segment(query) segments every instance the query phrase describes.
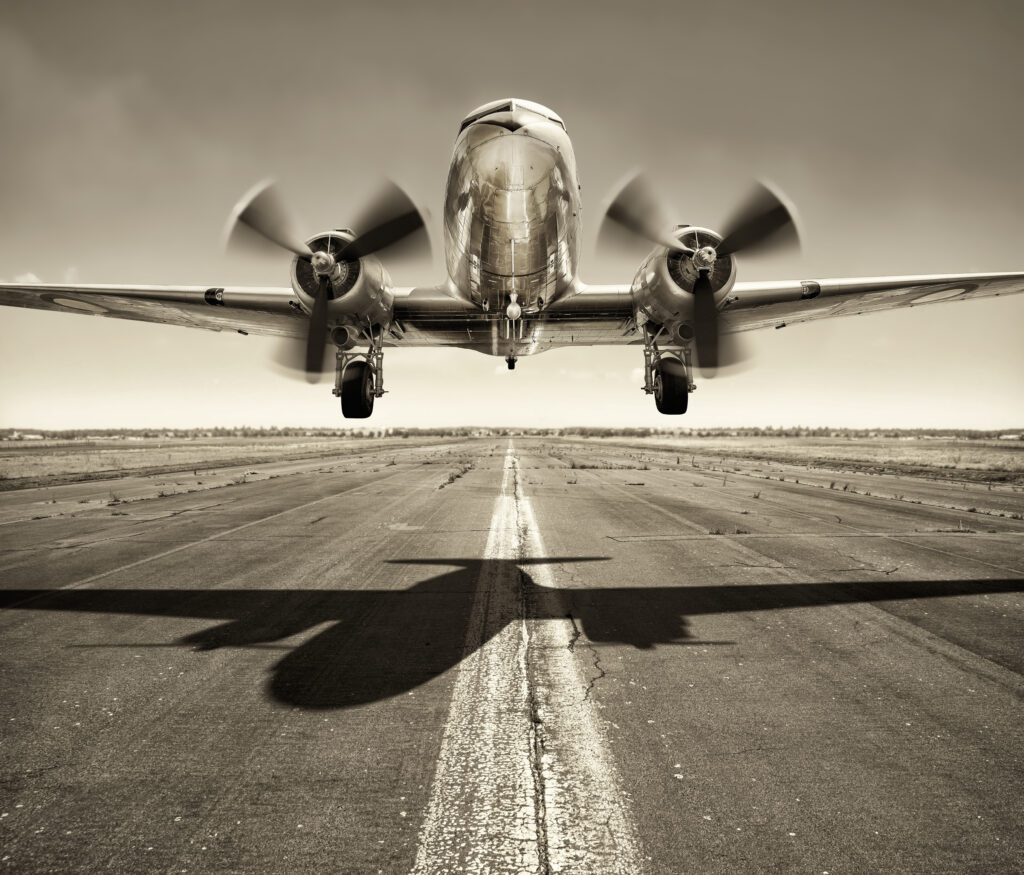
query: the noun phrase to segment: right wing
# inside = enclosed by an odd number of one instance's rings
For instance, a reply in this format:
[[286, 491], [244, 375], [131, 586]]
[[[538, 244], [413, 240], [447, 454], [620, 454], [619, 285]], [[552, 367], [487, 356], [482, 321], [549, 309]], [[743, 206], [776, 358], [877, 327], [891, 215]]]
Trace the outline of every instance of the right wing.
[[307, 320], [290, 288], [247, 287], [165, 286], [147, 285], [143, 286], [71, 284], [53, 285], [39, 283], [0, 284], [0, 305], [167, 324], [218, 331], [231, 330], [253, 334], [305, 338]]

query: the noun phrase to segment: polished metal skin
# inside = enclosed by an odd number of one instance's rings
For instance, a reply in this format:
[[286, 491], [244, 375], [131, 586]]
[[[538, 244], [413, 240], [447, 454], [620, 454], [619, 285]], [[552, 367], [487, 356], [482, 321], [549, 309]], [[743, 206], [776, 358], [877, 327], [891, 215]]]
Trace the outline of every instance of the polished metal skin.
[[[591, 286], [579, 281], [580, 191], [573, 151], [561, 119], [546, 107], [519, 99], [502, 99], [479, 107], [461, 122], [449, 174], [443, 216], [447, 278], [442, 284], [396, 289], [376, 253], [350, 262], [338, 257], [341, 248], [355, 238], [351, 231], [326, 231], [305, 242], [293, 232], [274, 236], [273, 243], [305, 257], [293, 260], [291, 287], [276, 287], [0, 283], [0, 305], [300, 339], [307, 337], [321, 274], [331, 278], [327, 304], [329, 337], [341, 352], [371, 343], [376, 357], [384, 346], [465, 348], [496, 356], [523, 357], [559, 347], [646, 344], [649, 334], [681, 344], [693, 340], [693, 288], [701, 269], [708, 271], [724, 334], [773, 328], [827, 318], [1024, 292], [1023, 272], [738, 282], [733, 258], [721, 256], [723, 236], [702, 227], [650, 228], [657, 242], [631, 281]], [[280, 213], [271, 188], [263, 183], [241, 200], [249, 208], [260, 202], [263, 220]]]
[[561, 119], [546, 107], [527, 101], [511, 99], [486, 104], [468, 115], [460, 127], [448, 179], [444, 213], [445, 254], [451, 294], [488, 311], [503, 311], [514, 303], [529, 316], [578, 289], [580, 192], [573, 150]]

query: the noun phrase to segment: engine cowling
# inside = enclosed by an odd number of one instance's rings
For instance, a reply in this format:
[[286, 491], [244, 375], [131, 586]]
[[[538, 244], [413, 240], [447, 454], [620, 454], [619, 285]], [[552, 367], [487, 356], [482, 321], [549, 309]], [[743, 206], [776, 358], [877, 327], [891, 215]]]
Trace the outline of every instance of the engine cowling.
[[[333, 327], [332, 338], [337, 344], [346, 330], [353, 338], [352, 329], [360, 330], [368, 326], [385, 327], [392, 323], [393, 297], [390, 278], [379, 259], [371, 255], [355, 260], [344, 260], [342, 250], [356, 237], [349, 229], [319, 233], [308, 240], [307, 244], [314, 253], [323, 252], [336, 258], [336, 269], [331, 273], [328, 294], [328, 321]], [[291, 285], [303, 308], [308, 314], [312, 311], [319, 281], [311, 260], [295, 257], [291, 267]]]
[[716, 257], [706, 247], [716, 248], [722, 239], [721, 235], [707, 228], [692, 226], [681, 226], [673, 233], [680, 246], [670, 249], [661, 246], [653, 252], [638, 270], [631, 289], [638, 324], [650, 323], [656, 326], [663, 326], [668, 334], [678, 343], [692, 339], [693, 299], [693, 287], [701, 268], [706, 264], [718, 306], [734, 285], [736, 275], [734, 259], [730, 256]]

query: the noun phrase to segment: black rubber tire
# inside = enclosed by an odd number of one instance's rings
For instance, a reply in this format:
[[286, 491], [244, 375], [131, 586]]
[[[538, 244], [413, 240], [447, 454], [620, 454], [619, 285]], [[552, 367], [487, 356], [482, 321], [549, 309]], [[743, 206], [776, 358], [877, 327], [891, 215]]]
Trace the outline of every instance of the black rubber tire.
[[654, 378], [655, 398], [656, 407], [660, 413], [670, 415], [684, 414], [687, 410], [688, 405], [689, 383], [685, 368], [680, 360], [674, 357], [667, 356], [660, 359], [655, 368]]
[[375, 397], [373, 393], [374, 381], [374, 372], [369, 363], [364, 361], [354, 361], [347, 366], [342, 377], [341, 390], [341, 409], [344, 417], [356, 419], [368, 418], [372, 414]]

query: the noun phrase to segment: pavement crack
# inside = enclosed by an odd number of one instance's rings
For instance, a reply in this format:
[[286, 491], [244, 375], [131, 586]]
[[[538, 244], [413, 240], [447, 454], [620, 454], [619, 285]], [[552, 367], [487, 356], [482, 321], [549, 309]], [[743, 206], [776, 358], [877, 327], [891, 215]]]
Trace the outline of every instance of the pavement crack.
[[[596, 648], [592, 643], [584, 639], [583, 647], [590, 652], [592, 659], [592, 665], [597, 673], [589, 678], [584, 694], [583, 701], [589, 701], [592, 693], [597, 682], [607, 676], [607, 672], [601, 664], [600, 657]], [[570, 652], [575, 654], [577, 645], [582, 637], [582, 632], [573, 614], [570, 612], [565, 615], [572, 627], [572, 634], [565, 648]]]
[[592, 664], [597, 673], [589, 679], [584, 695], [583, 701], [589, 701], [591, 695], [594, 690], [596, 683], [607, 676], [607, 672], [601, 664], [600, 657], [597, 650], [592, 643], [587, 642], [585, 646], [590, 652], [592, 656]]
[[[547, 875], [551, 872], [549, 856], [544, 761], [546, 745], [542, 719], [535, 687], [527, 675], [527, 688], [530, 723], [530, 768], [533, 780], [535, 805], [534, 811], [537, 839], [537, 851], [539, 871]], [[523, 645], [528, 647], [528, 641]]]
[[[517, 580], [519, 593], [522, 636], [524, 680], [529, 721], [529, 767], [532, 778], [534, 794], [534, 816], [537, 841], [536, 849], [539, 872], [547, 875], [551, 874], [546, 803], [546, 779], [544, 768], [546, 742], [538, 693], [530, 665], [530, 639], [529, 628], [526, 618], [533, 614], [527, 576], [519, 566]], [[521, 489], [519, 463], [514, 454], [511, 458], [512, 490], [512, 499], [515, 512], [515, 525], [516, 539], [514, 548], [516, 560], [526, 559], [528, 532], [522, 509], [523, 495]]]
[[570, 611], [566, 616], [572, 626], [572, 636], [567, 644], [567, 648], [571, 653], [575, 653], [575, 646], [580, 637], [581, 633], [574, 617]]
[[618, 840], [614, 830], [611, 825], [612, 815], [610, 813], [604, 822], [604, 827], [607, 834], [608, 835], [613, 847], [618, 848]]
[[779, 563], [774, 563], [762, 564], [737, 562], [735, 563], [725, 563], [712, 566], [716, 568], [729, 568], [734, 567], [771, 570], [786, 569], [792, 569], [797, 566], [784, 565]]
[[829, 573], [864, 572], [882, 574], [888, 576], [898, 571], [901, 566], [897, 565], [890, 568], [882, 568], [869, 564], [863, 562], [853, 555], [843, 553], [837, 550], [837, 554], [852, 561], [857, 564], [857, 567], [847, 568], [829, 569]]

